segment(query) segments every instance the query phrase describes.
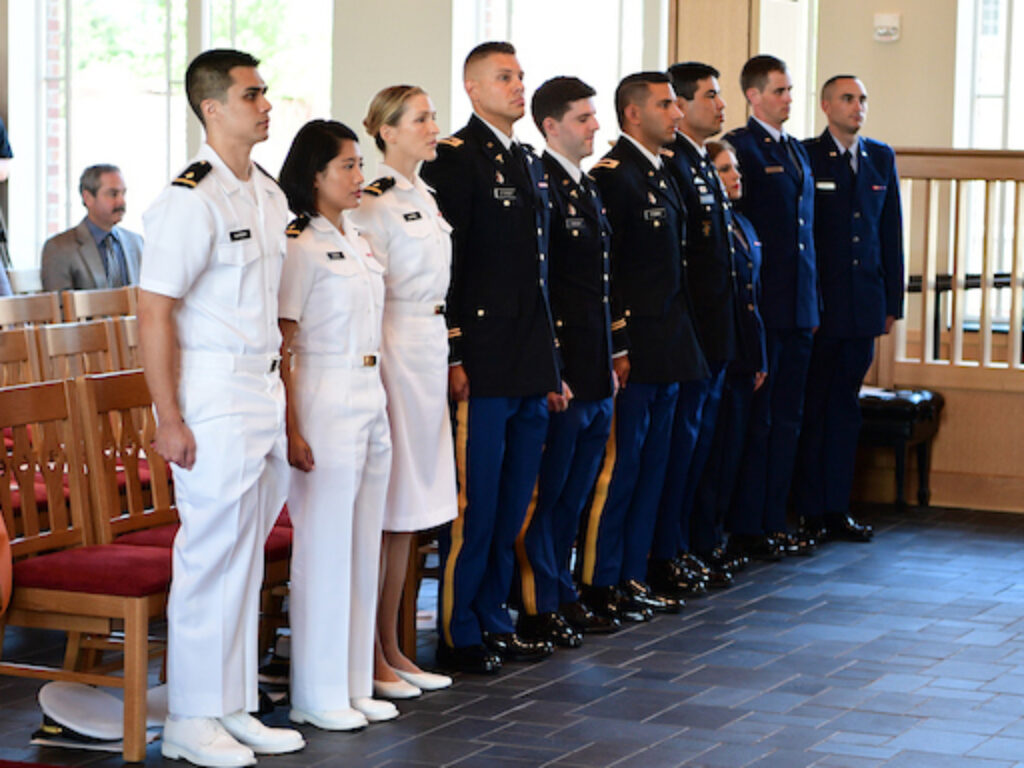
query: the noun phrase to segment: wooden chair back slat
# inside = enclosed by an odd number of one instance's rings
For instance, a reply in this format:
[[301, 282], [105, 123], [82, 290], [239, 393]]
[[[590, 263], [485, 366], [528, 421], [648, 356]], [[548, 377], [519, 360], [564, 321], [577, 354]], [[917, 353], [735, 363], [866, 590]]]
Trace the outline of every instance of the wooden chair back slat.
[[32, 329], [22, 328], [0, 330], [0, 386], [10, 386], [38, 381], [42, 379], [37, 341]]
[[113, 320], [98, 320], [48, 325], [37, 329], [44, 376], [48, 379], [69, 379], [85, 374], [113, 371], [119, 367], [118, 345]]
[[[71, 382], [53, 381], [0, 389], [0, 427], [9, 438], [0, 455], [0, 504], [15, 560], [33, 554], [87, 544], [92, 533], [86, 530], [86, 500], [84, 488], [84, 475], [79, 448], [80, 437], [76, 425]], [[43, 498], [37, 501], [36, 492], [43, 490]]]
[[89, 290], [69, 290], [62, 292], [63, 314], [65, 322], [73, 322], [96, 318], [113, 317], [135, 314], [137, 305], [137, 288], [133, 286], [125, 286], [120, 288]]
[[38, 325], [50, 323], [60, 323], [62, 319], [59, 297], [56, 292], [0, 297], [0, 328], [9, 328], [27, 325]]
[[138, 322], [135, 314], [114, 319], [115, 327], [118, 343], [118, 352], [120, 360], [120, 368], [126, 370], [142, 368], [142, 361], [139, 352], [139, 343]]
[[[156, 423], [151, 397], [142, 372], [135, 370], [79, 377], [77, 384], [87, 454], [95, 536], [98, 542], [107, 543], [128, 532], [177, 522], [177, 513], [173, 501], [170, 471], [165, 461], [149, 447], [155, 435]], [[144, 466], [148, 469], [148, 479], [140, 472]], [[118, 481], [123, 478], [123, 493]]]

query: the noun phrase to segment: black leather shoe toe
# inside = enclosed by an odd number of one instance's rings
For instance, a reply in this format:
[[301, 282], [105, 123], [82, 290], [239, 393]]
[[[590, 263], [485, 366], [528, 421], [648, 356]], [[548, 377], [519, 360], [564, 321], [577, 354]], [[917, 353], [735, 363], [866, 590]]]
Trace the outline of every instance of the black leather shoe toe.
[[560, 612], [567, 622], [578, 632], [584, 634], [610, 634], [621, 628], [621, 624], [618, 619], [604, 616], [600, 616], [593, 612], [581, 600], [571, 603], [567, 603], [560, 606]]
[[502, 663], [500, 657], [482, 645], [478, 645], [462, 647], [452, 647], [442, 642], [438, 644], [436, 655], [436, 661], [439, 666], [447, 669], [478, 674], [495, 674], [501, 669]]
[[539, 661], [553, 654], [553, 647], [551, 643], [545, 640], [537, 641], [526, 640], [513, 633], [495, 633], [483, 632], [484, 645], [504, 661]]
[[638, 606], [646, 608], [659, 613], [678, 613], [684, 605], [683, 601], [669, 595], [657, 594], [645, 583], [635, 580], [627, 580], [618, 587], [627, 600]]
[[568, 623], [564, 617], [556, 612], [531, 615], [520, 613], [516, 633], [522, 640], [535, 642], [540, 641], [547, 641], [558, 647], [569, 648], [578, 648], [582, 643], [582, 635]]
[[857, 542], [868, 542], [872, 540], [874, 531], [870, 524], [861, 523], [847, 515], [840, 518], [826, 521], [826, 526], [829, 538], [833, 540], [841, 540]]

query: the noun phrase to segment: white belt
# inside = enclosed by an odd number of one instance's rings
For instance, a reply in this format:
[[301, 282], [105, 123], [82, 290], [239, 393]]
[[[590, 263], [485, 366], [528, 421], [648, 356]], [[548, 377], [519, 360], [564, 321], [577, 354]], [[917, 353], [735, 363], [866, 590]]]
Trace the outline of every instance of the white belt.
[[396, 299], [385, 299], [384, 311], [391, 314], [414, 316], [443, 316], [446, 308], [444, 302], [417, 301]]
[[295, 355], [293, 359], [295, 367], [324, 368], [375, 368], [378, 364], [380, 356], [376, 353], [363, 355], [353, 354], [311, 354]]
[[276, 354], [264, 354], [236, 355], [206, 351], [182, 350], [181, 355], [181, 364], [183, 368], [193, 368], [231, 372], [272, 373], [280, 369], [281, 357]]

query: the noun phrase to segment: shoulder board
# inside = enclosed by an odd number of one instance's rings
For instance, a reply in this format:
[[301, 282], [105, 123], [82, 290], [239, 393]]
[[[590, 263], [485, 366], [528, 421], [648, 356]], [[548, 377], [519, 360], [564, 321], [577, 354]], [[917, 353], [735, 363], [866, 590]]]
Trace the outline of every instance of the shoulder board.
[[276, 178], [259, 164], [253, 161], [253, 165], [261, 172], [272, 181], [276, 184], [279, 184]]
[[449, 146], [453, 148], [457, 148], [464, 144], [464, 140], [459, 138], [455, 136], [451, 136], [438, 140], [439, 145]]
[[389, 176], [380, 178], [363, 188], [363, 192], [372, 196], [378, 197], [394, 186], [396, 182], [394, 178]]
[[306, 215], [301, 215], [290, 222], [286, 228], [285, 233], [288, 238], [297, 238], [308, 225], [311, 219]]
[[673, 150], [664, 147], [660, 149], [660, 154], [665, 157], [669, 158], [673, 158], [675, 154]]
[[178, 186], [190, 188], [195, 188], [198, 184], [212, 169], [211, 163], [207, 161], [198, 161], [189, 166], [184, 172], [171, 182], [173, 186]]
[[591, 167], [590, 171], [603, 168], [613, 169], [617, 168], [620, 163], [618, 160], [606, 157], [601, 159]]

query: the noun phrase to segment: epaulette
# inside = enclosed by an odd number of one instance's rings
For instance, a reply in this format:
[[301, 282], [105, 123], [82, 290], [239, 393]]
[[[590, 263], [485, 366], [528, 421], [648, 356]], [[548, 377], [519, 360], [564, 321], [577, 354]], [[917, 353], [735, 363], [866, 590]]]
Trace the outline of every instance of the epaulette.
[[455, 136], [450, 136], [445, 138], [438, 140], [438, 144], [441, 145], [449, 146], [453, 148], [457, 148], [464, 144], [464, 140], [459, 138]]
[[297, 238], [308, 225], [310, 221], [310, 217], [307, 215], [300, 215], [289, 223], [285, 231], [286, 236], [290, 238]]
[[660, 150], [660, 154], [665, 157], [669, 158], [673, 158], [675, 154], [673, 150], [666, 148], [662, 147]]
[[198, 184], [212, 169], [211, 163], [207, 161], [197, 161], [191, 165], [180, 175], [172, 181], [172, 185], [190, 188], [195, 188]]
[[275, 177], [269, 172], [260, 165], [253, 160], [253, 165], [261, 172], [267, 177], [275, 183], [275, 185], [279, 185], [279, 183]]
[[394, 177], [389, 176], [379, 178], [363, 188], [363, 192], [372, 196], [377, 197], [381, 196], [388, 190], [394, 186], [396, 182]]
[[621, 162], [612, 158], [605, 157], [600, 160], [591, 167], [590, 171], [603, 168], [613, 169], [617, 168], [620, 163]]

